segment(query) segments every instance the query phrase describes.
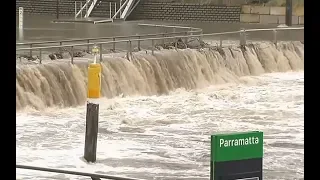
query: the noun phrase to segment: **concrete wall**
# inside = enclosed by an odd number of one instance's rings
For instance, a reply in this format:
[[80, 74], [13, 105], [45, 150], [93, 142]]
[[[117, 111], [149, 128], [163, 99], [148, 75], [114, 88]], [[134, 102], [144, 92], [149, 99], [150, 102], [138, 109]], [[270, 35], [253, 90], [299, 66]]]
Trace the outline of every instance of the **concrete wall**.
[[156, 2], [152, 2], [142, 1], [130, 15], [127, 20], [139, 20], [143, 19], [154, 20], [161, 20], [184, 21], [192, 21], [215, 22], [240, 22], [240, 16], [241, 6], [218, 6], [212, 5], [190, 4], [178, 3]]
[[[240, 22], [249, 23], [273, 24], [284, 24], [285, 22], [285, 7], [275, 7], [259, 6], [243, 5], [241, 8]], [[304, 13], [293, 11], [292, 22], [292, 24], [297, 25], [303, 25], [304, 23]]]

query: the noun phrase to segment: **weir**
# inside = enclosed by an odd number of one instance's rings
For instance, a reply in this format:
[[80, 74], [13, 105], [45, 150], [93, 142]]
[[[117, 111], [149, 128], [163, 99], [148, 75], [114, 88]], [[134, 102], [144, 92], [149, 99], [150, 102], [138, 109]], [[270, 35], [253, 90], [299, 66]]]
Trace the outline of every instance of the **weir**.
[[[220, 48], [214, 47], [199, 50], [193, 49], [163, 50], [157, 52], [153, 55], [143, 52], [135, 53], [130, 62], [125, 58], [118, 57], [112, 58], [105, 57], [101, 63], [102, 67], [102, 87], [101, 92], [103, 97], [110, 98], [117, 96], [142, 95], [159, 95], [166, 94], [179, 88], [183, 88], [187, 90], [205, 87], [211, 85], [231, 82], [236, 83], [242, 82], [238, 78], [242, 76], [258, 75], [263, 73], [280, 72], [303, 70], [304, 66], [304, 44], [300, 42], [278, 42], [277, 46], [270, 42], [262, 42], [241, 47], [233, 46]], [[17, 66], [16, 77], [16, 109], [19, 110], [29, 106], [36, 109], [41, 109], [54, 106], [66, 107], [82, 105], [86, 102], [87, 71], [88, 63], [75, 61], [75, 65], [67, 62], [53, 63], [37, 65], [21, 66]]]

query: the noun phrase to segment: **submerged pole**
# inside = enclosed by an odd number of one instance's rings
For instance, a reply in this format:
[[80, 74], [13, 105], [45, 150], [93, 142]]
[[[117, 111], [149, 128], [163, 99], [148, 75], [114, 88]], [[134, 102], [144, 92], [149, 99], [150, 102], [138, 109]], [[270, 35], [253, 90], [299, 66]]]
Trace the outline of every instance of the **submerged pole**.
[[84, 157], [87, 162], [96, 162], [97, 140], [98, 131], [99, 113], [99, 104], [96, 100], [100, 98], [101, 84], [101, 67], [100, 63], [97, 63], [97, 56], [99, 52], [98, 46], [94, 46], [92, 50], [92, 51], [94, 55], [94, 62], [90, 64], [89, 63], [88, 72], [88, 92], [87, 96], [88, 96], [86, 116], [86, 123], [85, 142]]

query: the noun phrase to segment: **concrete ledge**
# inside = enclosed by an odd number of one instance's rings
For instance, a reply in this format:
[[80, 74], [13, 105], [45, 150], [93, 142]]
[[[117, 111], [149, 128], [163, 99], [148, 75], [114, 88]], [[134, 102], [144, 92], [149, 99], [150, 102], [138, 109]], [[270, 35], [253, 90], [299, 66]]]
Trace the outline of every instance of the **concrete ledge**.
[[256, 14], [265, 15], [269, 15], [270, 13], [270, 7], [262, 6], [252, 6], [251, 9], [251, 14]]
[[299, 16], [298, 19], [298, 24], [300, 25], [304, 25], [304, 16]]
[[277, 24], [278, 22], [278, 16], [270, 15], [260, 15], [260, 23], [265, 24]]
[[240, 22], [249, 23], [259, 23], [260, 21], [260, 16], [256, 14], [240, 14]]
[[270, 15], [285, 15], [285, 7], [270, 7]]

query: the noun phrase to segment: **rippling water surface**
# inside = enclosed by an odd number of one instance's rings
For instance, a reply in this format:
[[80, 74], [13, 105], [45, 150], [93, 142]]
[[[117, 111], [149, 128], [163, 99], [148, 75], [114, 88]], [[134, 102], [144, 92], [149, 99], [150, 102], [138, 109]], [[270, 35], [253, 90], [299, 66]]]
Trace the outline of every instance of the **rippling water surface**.
[[[279, 73], [265, 74], [261, 76], [241, 77], [241, 84], [227, 84], [211, 86], [204, 89], [188, 91], [180, 89], [167, 95], [159, 96], [144, 96], [118, 97], [111, 99], [101, 99], [100, 106], [100, 116], [97, 158], [97, 164], [87, 164], [82, 159], [84, 147], [85, 119], [85, 106], [60, 109], [52, 108], [41, 111], [26, 109], [17, 113], [17, 131], [16, 135], [17, 153], [17, 164], [31, 165], [80, 171], [102, 173], [146, 179], [168, 180], [185, 179], [200, 180], [209, 178], [210, 140], [210, 134], [218, 132], [260, 130], [265, 132], [264, 171], [264, 179], [303, 179], [304, 173], [304, 72], [291, 72], [287, 73]], [[84, 177], [17, 169], [17, 179], [89, 179]]]

